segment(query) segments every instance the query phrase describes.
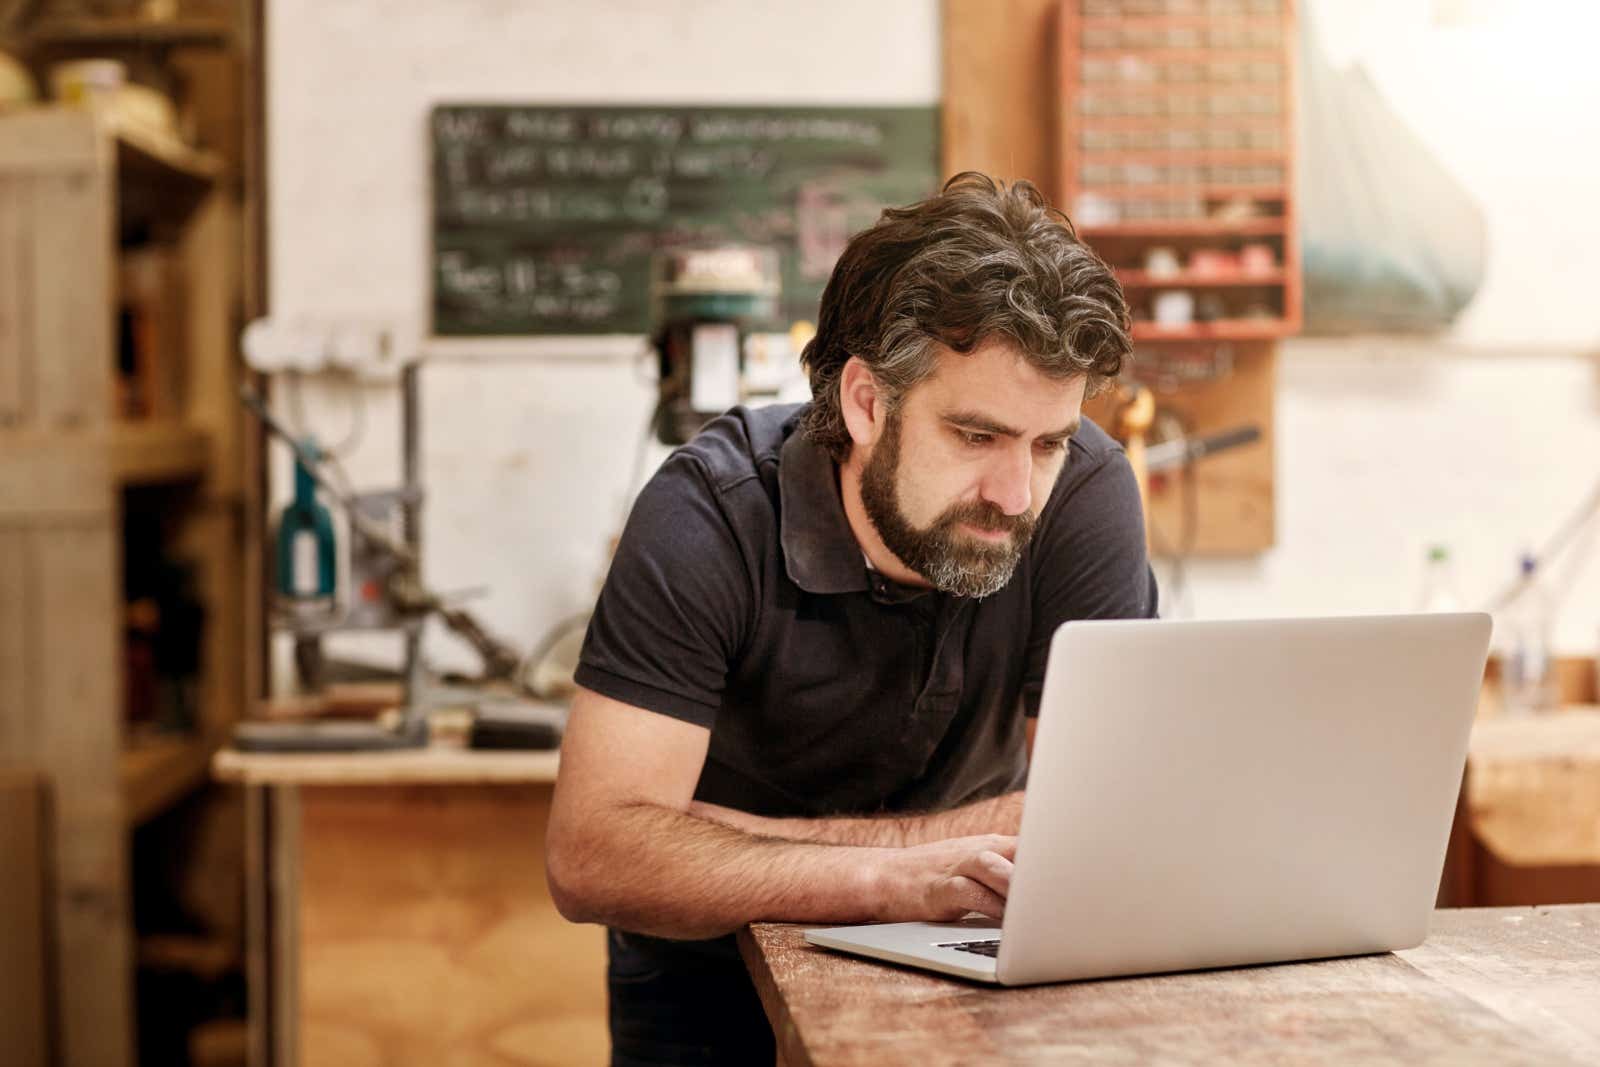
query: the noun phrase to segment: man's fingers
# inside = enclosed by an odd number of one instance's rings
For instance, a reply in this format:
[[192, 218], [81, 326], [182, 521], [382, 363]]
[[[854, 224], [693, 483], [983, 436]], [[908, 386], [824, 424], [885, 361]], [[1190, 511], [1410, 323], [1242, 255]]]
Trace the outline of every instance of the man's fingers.
[[1017, 840], [1016, 836], [996, 835], [987, 835], [984, 840], [984, 848], [1003, 856], [1006, 860], [1014, 861]]
[[1006, 835], [983, 835], [945, 841], [891, 852], [897, 865], [902, 862], [908, 865], [917, 885], [918, 911], [906, 917], [949, 921], [969, 912], [976, 912], [994, 919], [1002, 918], [1012, 878], [1016, 839]]
[[1008, 894], [1014, 865], [1011, 859], [995, 851], [986, 849], [976, 853], [963, 862], [956, 872], [978, 882], [1004, 899]]
[[957, 916], [971, 912], [977, 912], [989, 918], [1003, 919], [1005, 902], [1002, 896], [978, 881], [961, 875], [954, 875], [945, 882], [947, 902], [951, 905], [950, 914]]
[[987, 834], [960, 838], [949, 839], [940, 843], [950, 851], [961, 852], [988, 850], [999, 854], [1008, 859], [1014, 859], [1017, 839], [1014, 835]]

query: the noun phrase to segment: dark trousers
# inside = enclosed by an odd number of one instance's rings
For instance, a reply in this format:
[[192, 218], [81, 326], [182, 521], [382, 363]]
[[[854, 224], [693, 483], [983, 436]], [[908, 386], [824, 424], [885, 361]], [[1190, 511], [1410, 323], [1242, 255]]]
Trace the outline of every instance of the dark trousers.
[[749, 975], [740, 960], [675, 953], [666, 957], [635, 936], [612, 930], [608, 932], [609, 1021], [612, 1041], [612, 1067], [645, 1067], [703, 1065], [722, 1067], [763, 1067], [775, 1063], [774, 1037]]

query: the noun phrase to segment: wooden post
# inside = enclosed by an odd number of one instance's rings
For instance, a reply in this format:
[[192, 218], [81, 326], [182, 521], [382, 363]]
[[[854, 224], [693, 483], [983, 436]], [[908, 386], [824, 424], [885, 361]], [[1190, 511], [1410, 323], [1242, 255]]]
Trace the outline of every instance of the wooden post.
[[0, 862], [7, 873], [0, 885], [0, 1035], [4, 1035], [7, 1063], [14, 1067], [46, 1067], [51, 1061], [46, 995], [46, 932], [45, 879], [47, 819], [46, 795], [42, 776], [28, 768], [0, 768]]

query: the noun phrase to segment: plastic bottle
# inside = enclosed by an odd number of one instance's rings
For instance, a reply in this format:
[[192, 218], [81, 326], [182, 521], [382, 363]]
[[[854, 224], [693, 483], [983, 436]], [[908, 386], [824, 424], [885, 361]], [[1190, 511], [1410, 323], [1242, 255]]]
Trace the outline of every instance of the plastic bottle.
[[1422, 613], [1455, 612], [1462, 610], [1462, 602], [1457, 592], [1453, 569], [1448, 550], [1445, 546], [1435, 544], [1429, 549], [1422, 588], [1417, 604], [1417, 611]]
[[1556, 702], [1554, 670], [1550, 652], [1551, 614], [1548, 599], [1538, 580], [1536, 560], [1530, 555], [1523, 555], [1521, 562], [1521, 585], [1500, 621], [1505, 630], [1502, 643], [1504, 709], [1509, 714], [1528, 714], [1554, 709]]
[[[282, 510], [276, 533], [276, 580], [279, 605], [291, 613], [296, 620], [304, 622], [332, 615], [335, 611], [337, 548], [331, 514], [317, 498], [316, 485], [311, 473], [297, 456], [295, 463], [295, 488], [293, 501]], [[314, 458], [321, 458], [316, 441], [308, 437], [303, 445]]]

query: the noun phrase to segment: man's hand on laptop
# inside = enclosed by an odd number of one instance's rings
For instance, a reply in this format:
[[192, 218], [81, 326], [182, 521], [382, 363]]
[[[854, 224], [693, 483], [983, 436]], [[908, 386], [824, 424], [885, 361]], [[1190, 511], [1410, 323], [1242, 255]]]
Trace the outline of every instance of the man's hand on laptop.
[[1016, 842], [1013, 836], [985, 835], [945, 840], [906, 848], [881, 850], [877, 892], [883, 910], [882, 921], [955, 921], [974, 911], [995, 919], [1002, 918], [1012, 873]]

